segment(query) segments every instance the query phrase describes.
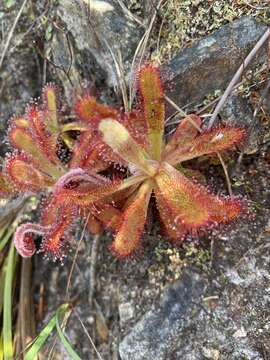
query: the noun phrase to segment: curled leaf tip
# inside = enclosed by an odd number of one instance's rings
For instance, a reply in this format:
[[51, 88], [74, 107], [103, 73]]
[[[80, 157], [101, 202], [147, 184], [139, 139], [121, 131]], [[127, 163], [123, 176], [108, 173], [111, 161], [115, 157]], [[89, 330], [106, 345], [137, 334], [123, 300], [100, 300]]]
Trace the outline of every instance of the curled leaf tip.
[[14, 235], [14, 243], [15, 247], [20, 255], [23, 257], [31, 257], [36, 251], [36, 247], [33, 239], [33, 235], [35, 234], [44, 236], [47, 232], [48, 228], [42, 226], [37, 224], [29, 223], [25, 223], [18, 227]]

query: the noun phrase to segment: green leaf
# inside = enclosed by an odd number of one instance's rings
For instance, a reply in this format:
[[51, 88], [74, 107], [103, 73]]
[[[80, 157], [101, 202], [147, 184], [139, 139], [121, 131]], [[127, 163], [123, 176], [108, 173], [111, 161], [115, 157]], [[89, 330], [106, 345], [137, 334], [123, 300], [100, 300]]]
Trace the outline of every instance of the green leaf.
[[[4, 232], [0, 231], [0, 252], [2, 251], [5, 246], [8, 242], [11, 236], [14, 232], [14, 228], [12, 227], [8, 229], [8, 230], [4, 235]], [[9, 223], [8, 225], [10, 226]], [[5, 229], [6, 231], [6, 228]]]
[[1, 333], [0, 340], [0, 360], [3, 360], [3, 355], [4, 357], [3, 350], [3, 346], [2, 335]]
[[24, 360], [33, 360], [37, 355], [42, 347], [49, 336], [54, 330], [56, 326], [57, 316], [59, 317], [63, 317], [63, 316], [69, 307], [69, 305], [67, 304], [62, 304], [58, 309], [56, 313], [42, 330], [30, 348], [27, 352], [24, 358]]
[[56, 326], [60, 339], [66, 350], [73, 360], [82, 360], [80, 356], [76, 353], [67, 339], [60, 325], [61, 313], [59, 308], [56, 313]]
[[14, 246], [12, 242], [8, 255], [7, 262], [5, 269], [5, 273], [3, 301], [3, 344], [4, 360], [12, 360], [13, 358], [12, 330], [12, 290], [14, 270], [15, 268], [16, 257], [14, 254]]
[[46, 29], [45, 33], [45, 37], [47, 41], [50, 41], [52, 39], [53, 33], [53, 28], [52, 24], [49, 24]]

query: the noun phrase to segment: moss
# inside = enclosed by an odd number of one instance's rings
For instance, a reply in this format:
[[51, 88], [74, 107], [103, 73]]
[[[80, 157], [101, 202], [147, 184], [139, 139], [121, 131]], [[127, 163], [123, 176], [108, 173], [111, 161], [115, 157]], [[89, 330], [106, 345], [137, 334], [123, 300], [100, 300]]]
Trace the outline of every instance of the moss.
[[159, 49], [154, 52], [154, 57], [157, 57], [161, 62], [165, 62], [171, 59], [178, 50], [189, 46], [195, 41], [209, 34], [223, 25], [243, 16], [252, 15], [260, 21], [269, 24], [270, 21], [268, 12], [269, 4], [268, 0], [254, 0], [250, 1], [242, 0], [217, 0], [211, 1], [199, 0], [176, 0], [168, 1], [160, 10], [161, 21], [160, 30], [160, 44]]
[[173, 244], [169, 244], [161, 241], [155, 249], [155, 253], [156, 259], [155, 263], [149, 267], [148, 272], [149, 282], [152, 284], [159, 284], [164, 283], [173, 282], [181, 277], [182, 272], [185, 267], [192, 265], [202, 269], [202, 270], [206, 271], [209, 269], [210, 255], [210, 250], [197, 246], [192, 242], [188, 243], [184, 243], [180, 248], [175, 248]]

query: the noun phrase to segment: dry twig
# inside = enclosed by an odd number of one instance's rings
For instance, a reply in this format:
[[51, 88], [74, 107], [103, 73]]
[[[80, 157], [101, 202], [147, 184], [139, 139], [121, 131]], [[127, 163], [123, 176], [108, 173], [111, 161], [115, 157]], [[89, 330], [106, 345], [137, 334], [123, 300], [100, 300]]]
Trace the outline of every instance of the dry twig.
[[117, 1], [123, 12], [127, 17], [136, 22], [142, 27], [146, 27], [145, 26], [142, 19], [141, 19], [130, 11], [126, 6], [122, 0], [117, 0]]
[[90, 279], [89, 294], [88, 298], [89, 300], [89, 304], [90, 308], [92, 308], [94, 293], [95, 293], [96, 277], [96, 267], [98, 254], [98, 250], [100, 241], [100, 235], [96, 235], [93, 237], [93, 241], [91, 250], [91, 254], [90, 273]]
[[270, 33], [270, 29], [268, 28], [263, 35], [259, 40], [245, 59], [244, 61], [238, 69], [229, 84], [218, 103], [216, 107], [214, 112], [209, 120], [208, 129], [211, 129], [216, 119], [218, 114], [225, 103], [228, 97], [232, 91], [237, 82], [238, 82], [244, 71], [248, 66], [254, 57], [261, 48], [269, 38]]
[[2, 66], [9, 47], [16, 27], [23, 11], [26, 4], [28, 0], [24, 0], [15, 19], [13, 24], [8, 35], [4, 48], [2, 54], [0, 58], [0, 70]]
[[20, 319], [19, 323], [20, 329], [21, 347], [24, 351], [30, 343], [34, 340], [35, 336], [35, 332], [34, 313], [32, 298], [31, 280], [32, 274], [32, 268], [31, 259], [22, 259], [21, 277], [20, 288], [20, 292], [19, 313]]
[[90, 335], [85, 326], [78, 313], [75, 308], [74, 312], [78, 319], [86, 335], [90, 342], [90, 343], [98, 357], [99, 360], [103, 360], [103, 359], [97, 349]]
[[83, 240], [85, 234], [86, 228], [90, 216], [90, 212], [87, 217], [83, 228], [82, 233], [77, 246], [73, 261], [71, 267], [68, 277], [66, 289], [66, 296], [68, 300], [69, 298], [69, 292], [71, 281], [72, 276], [74, 269], [80, 246]]

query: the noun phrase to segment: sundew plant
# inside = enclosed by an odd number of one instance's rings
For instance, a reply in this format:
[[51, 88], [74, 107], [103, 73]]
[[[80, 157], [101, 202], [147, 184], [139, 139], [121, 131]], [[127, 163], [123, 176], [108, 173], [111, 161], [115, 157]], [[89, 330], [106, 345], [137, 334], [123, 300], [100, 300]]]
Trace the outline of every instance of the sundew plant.
[[[185, 167], [187, 161], [201, 156], [229, 150], [244, 139], [246, 133], [244, 129], [226, 125], [206, 131], [198, 131], [201, 126], [201, 119], [192, 113], [182, 120], [166, 144], [165, 139], [165, 100], [159, 67], [152, 63], [147, 63], [137, 71], [137, 107], [129, 113], [98, 103], [94, 97], [88, 94], [77, 99], [72, 112], [75, 117], [75, 121], [66, 121], [62, 113], [55, 86], [49, 85], [44, 88], [42, 105], [32, 104], [27, 108], [24, 116], [12, 118], [8, 133], [9, 141], [14, 150], [5, 160], [0, 180], [2, 195], [6, 197], [22, 193], [40, 194], [47, 199], [43, 202], [41, 218], [39, 224], [27, 223], [20, 225], [16, 231], [14, 239], [17, 250], [23, 258], [31, 256], [37, 251], [35, 242], [37, 235], [43, 238], [38, 250], [56, 259], [62, 259], [72, 236], [71, 231], [78, 216], [87, 219], [87, 229], [93, 233], [100, 233], [106, 228], [110, 229], [115, 236], [110, 249], [120, 258], [132, 255], [140, 248], [149, 206], [156, 206], [159, 219], [169, 239], [178, 244], [182, 242], [188, 234], [199, 234], [202, 230], [233, 221], [244, 211], [244, 206], [238, 198], [215, 195], [197, 181], [198, 173]], [[67, 158], [62, 154], [66, 152], [70, 153]]]

